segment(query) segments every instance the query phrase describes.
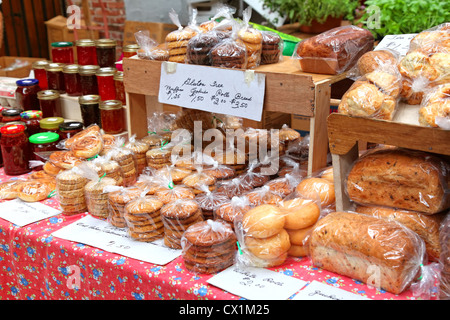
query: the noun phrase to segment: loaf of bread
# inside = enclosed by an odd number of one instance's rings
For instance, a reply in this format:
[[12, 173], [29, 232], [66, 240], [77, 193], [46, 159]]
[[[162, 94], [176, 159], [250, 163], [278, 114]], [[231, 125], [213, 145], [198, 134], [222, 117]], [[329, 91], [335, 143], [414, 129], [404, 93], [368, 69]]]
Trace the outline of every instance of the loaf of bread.
[[310, 253], [313, 264], [326, 270], [355, 279], [398, 295], [405, 290], [420, 273], [420, 264], [424, 263], [425, 253], [425, 246], [422, 239], [416, 234], [399, 223], [352, 212], [333, 212], [319, 220], [312, 232], [310, 239]]
[[335, 28], [300, 42], [297, 47], [296, 54], [299, 60], [302, 71], [306, 72], [326, 74], [337, 74], [347, 70], [352, 67], [363, 54], [373, 49], [374, 43], [374, 38], [370, 31], [360, 28], [356, 26], [350, 25]]
[[354, 163], [347, 177], [346, 186], [348, 195], [351, 200], [359, 204], [378, 205], [410, 210], [430, 214], [434, 214], [450, 208], [450, 195], [448, 191], [450, 166], [447, 162], [427, 153], [396, 148], [371, 151], [361, 157]]

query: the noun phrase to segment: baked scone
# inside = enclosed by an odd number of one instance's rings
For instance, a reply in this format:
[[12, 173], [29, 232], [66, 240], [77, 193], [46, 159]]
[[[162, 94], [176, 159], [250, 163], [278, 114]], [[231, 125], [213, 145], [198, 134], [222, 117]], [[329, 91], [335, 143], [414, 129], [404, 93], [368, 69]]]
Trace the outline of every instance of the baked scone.
[[[450, 122], [450, 83], [447, 84], [435, 87], [431, 92], [426, 95], [422, 102], [421, 108], [419, 110], [419, 123], [424, 126], [439, 127], [439, 118], [443, 121]], [[438, 118], [438, 121], [435, 120]]]
[[395, 67], [398, 63], [396, 55], [392, 52], [388, 50], [379, 50], [375, 51], [370, 51], [363, 54], [358, 60], [356, 66], [361, 76], [374, 71], [380, 68], [380, 67], [388, 65], [389, 66]]

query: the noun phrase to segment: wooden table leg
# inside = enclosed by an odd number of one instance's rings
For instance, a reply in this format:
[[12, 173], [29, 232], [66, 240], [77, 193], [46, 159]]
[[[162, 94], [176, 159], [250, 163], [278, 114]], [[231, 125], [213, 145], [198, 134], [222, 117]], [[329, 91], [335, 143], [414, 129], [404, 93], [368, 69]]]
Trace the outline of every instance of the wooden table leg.
[[348, 197], [346, 191], [346, 178], [349, 171], [354, 161], [358, 159], [358, 143], [355, 142], [355, 144], [350, 150], [347, 154], [343, 155], [332, 154], [333, 171], [335, 192], [336, 202], [336, 211], [348, 211], [353, 209], [352, 203]]

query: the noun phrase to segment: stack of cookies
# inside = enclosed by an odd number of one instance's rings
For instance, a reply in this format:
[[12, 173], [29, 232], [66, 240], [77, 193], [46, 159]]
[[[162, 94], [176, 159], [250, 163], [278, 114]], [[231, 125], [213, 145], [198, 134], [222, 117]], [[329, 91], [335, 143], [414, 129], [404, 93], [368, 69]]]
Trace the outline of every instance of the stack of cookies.
[[126, 204], [132, 200], [138, 198], [142, 192], [142, 189], [132, 186], [133, 187], [124, 188], [108, 193], [108, 212], [109, 210], [108, 218], [108, 222], [117, 227], [121, 228], [126, 227], [126, 222], [124, 216], [124, 209]]
[[137, 140], [133, 137], [131, 137], [128, 142], [125, 146], [125, 148], [129, 149], [133, 152], [135, 160], [136, 166], [137, 175], [140, 175], [144, 170], [144, 169], [147, 165], [146, 153], [149, 149], [149, 145], [143, 141]]
[[183, 184], [188, 187], [191, 188], [196, 195], [205, 192], [205, 190], [209, 190], [210, 193], [216, 189], [216, 181], [218, 181], [214, 177], [204, 173], [201, 171], [197, 171], [187, 176], [182, 180], [182, 184]]
[[107, 218], [109, 214], [108, 207], [108, 193], [106, 193], [102, 190], [107, 186], [115, 186], [117, 181], [112, 178], [104, 177], [97, 180], [92, 180], [87, 183], [85, 187], [85, 193], [86, 203], [89, 213], [94, 216], [101, 218]]
[[247, 60], [247, 53], [245, 45], [231, 39], [226, 39], [217, 45], [210, 51], [211, 57], [211, 65], [217, 67], [237, 69], [245, 69]]
[[74, 170], [66, 170], [60, 172], [56, 177], [56, 190], [58, 197], [61, 209], [63, 214], [68, 215], [72, 215], [85, 212], [87, 211], [86, 201], [85, 197], [84, 188], [88, 181], [86, 178], [79, 174], [74, 172]]
[[105, 161], [100, 164], [104, 173], [105, 173], [105, 177], [111, 178], [115, 180], [117, 186], [122, 186], [124, 185], [124, 181], [122, 169], [117, 161], [109, 160], [110, 161]]
[[262, 36], [261, 32], [255, 29], [249, 27], [241, 29], [238, 33], [238, 42], [242, 43], [246, 47], [247, 57], [247, 61], [246, 68], [251, 69], [256, 67], [260, 65], [261, 60], [262, 42]]
[[271, 64], [279, 62], [281, 54], [282, 48], [281, 43], [282, 45], [281, 37], [277, 34], [273, 32], [267, 31], [262, 31], [262, 42], [261, 61], [261, 65], [267, 64]]
[[167, 49], [169, 53], [169, 57], [168, 61], [180, 63], [185, 63], [187, 48], [189, 40], [193, 38], [197, 33], [197, 32], [192, 29], [188, 27], [187, 27], [173, 31], [166, 36], [165, 41]]
[[236, 250], [236, 237], [234, 232], [229, 225], [222, 221], [206, 220], [192, 225], [186, 230], [182, 237], [181, 243], [182, 247], [182, 255], [186, 269], [195, 273], [214, 273], [225, 269], [233, 264]]
[[192, 174], [192, 170], [178, 167], [174, 166], [167, 166], [164, 168], [160, 168], [162, 169], [157, 170], [156, 175], [162, 175], [166, 176], [170, 179], [171, 179], [174, 184], [181, 184], [184, 178]]
[[214, 32], [207, 32], [203, 33], [199, 33], [189, 41], [187, 47], [186, 62], [190, 64], [203, 65], [210, 65], [211, 63], [209, 54], [212, 48], [219, 43], [220, 40]]
[[235, 221], [238, 221], [242, 216], [244, 214], [252, 208], [249, 203], [247, 197], [237, 197], [237, 196], [218, 206], [214, 211], [214, 220], [222, 220], [229, 224], [232, 229], [234, 230]]
[[136, 165], [133, 152], [128, 149], [122, 148], [114, 150], [113, 154], [111, 159], [117, 162], [121, 169], [123, 177], [123, 185], [127, 187], [132, 185], [136, 182], [137, 178], [137, 174]]
[[157, 197], [151, 196], [141, 196], [127, 203], [125, 206], [124, 218], [128, 227], [128, 233], [132, 239], [144, 242], [151, 242], [162, 238], [164, 234], [164, 226], [161, 217], [160, 210], [164, 204]]
[[171, 166], [171, 159], [172, 149], [170, 148], [165, 147], [161, 147], [159, 148], [155, 148], [151, 149], [146, 152], [146, 156], [147, 166], [154, 169], [158, 170], [167, 166]]
[[164, 225], [164, 244], [170, 248], [181, 249], [181, 238], [184, 232], [193, 224], [203, 220], [202, 212], [197, 202], [190, 199], [180, 199], [164, 205], [161, 209], [161, 214]]
[[205, 219], [214, 219], [214, 210], [221, 205], [231, 200], [224, 193], [216, 192], [210, 192], [208, 189], [206, 192], [196, 195], [195, 199], [199, 205], [202, 211], [203, 215]]
[[220, 165], [225, 165], [233, 169], [234, 169], [236, 176], [243, 174], [248, 166], [248, 157], [246, 153], [242, 152], [238, 149], [231, 147], [224, 151], [220, 152], [214, 153], [213, 157], [216, 162]]

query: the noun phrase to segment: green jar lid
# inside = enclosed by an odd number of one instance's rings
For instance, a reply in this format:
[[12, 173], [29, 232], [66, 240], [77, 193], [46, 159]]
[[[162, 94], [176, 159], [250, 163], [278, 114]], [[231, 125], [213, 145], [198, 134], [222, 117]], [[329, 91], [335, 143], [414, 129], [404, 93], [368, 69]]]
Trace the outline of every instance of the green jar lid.
[[49, 118], [45, 118], [40, 121], [40, 127], [44, 129], [58, 129], [60, 124], [64, 122], [64, 119], [61, 117], [47, 117]]
[[59, 134], [52, 132], [44, 132], [40, 133], [37, 133], [30, 136], [29, 139], [30, 143], [35, 144], [43, 144], [50, 143], [58, 141], [59, 137]]
[[73, 46], [73, 43], [71, 42], [55, 42], [51, 43], [51, 46], [54, 47], [69, 47]]

